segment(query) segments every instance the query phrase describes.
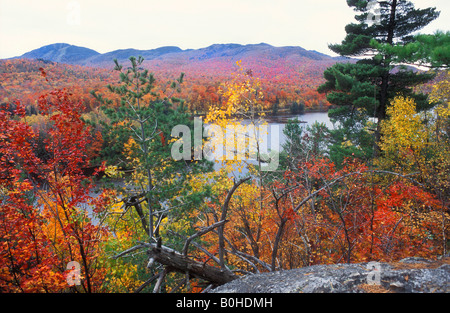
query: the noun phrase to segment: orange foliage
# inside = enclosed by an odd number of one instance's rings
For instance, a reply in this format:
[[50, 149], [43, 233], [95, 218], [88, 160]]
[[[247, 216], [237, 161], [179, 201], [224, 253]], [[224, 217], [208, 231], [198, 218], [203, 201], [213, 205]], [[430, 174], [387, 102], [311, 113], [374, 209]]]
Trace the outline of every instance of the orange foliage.
[[[262, 197], [259, 193], [261, 189], [254, 183], [243, 187], [235, 193], [227, 219], [225, 234], [230, 251], [241, 251], [241, 258], [230, 252], [227, 256], [229, 265], [248, 271], [255, 271], [254, 266], [263, 271], [295, 268], [318, 264], [329, 264], [346, 262], [393, 261], [412, 256], [432, 258], [442, 252], [442, 206], [435, 196], [409, 180], [393, 174], [372, 171], [364, 165], [355, 160], [348, 160], [343, 169], [338, 170], [332, 162], [326, 159], [316, 159], [305, 163], [298, 171], [286, 171], [283, 179], [262, 187]], [[200, 225], [213, 224], [226, 194], [226, 189], [219, 197], [219, 201], [208, 203], [209, 212]], [[211, 245], [210, 252], [215, 253], [218, 249], [217, 235], [211, 232], [206, 239]], [[255, 258], [265, 263], [255, 262]], [[262, 206], [259, 199], [263, 199]]]
[[75, 261], [81, 263], [82, 275], [82, 283], [77, 291], [94, 292], [100, 290], [105, 270], [97, 261], [100, 245], [107, 235], [106, 229], [94, 224], [83, 207], [90, 205], [92, 182], [84, 176], [81, 170], [88, 160], [89, 130], [80, 118], [84, 107], [81, 102], [73, 102], [68, 92], [64, 89], [51, 91], [38, 99], [39, 110], [51, 121], [44, 144], [45, 153], [39, 155], [37, 148], [37, 135], [31, 126], [26, 123], [26, 109], [20, 102], [15, 102], [16, 109], [12, 112], [5, 108], [0, 111], [0, 129], [2, 129], [0, 151], [0, 186], [2, 190], [2, 198], [0, 205], [2, 224], [0, 234], [2, 249], [0, 255], [0, 290], [30, 292], [54, 292], [69, 288], [64, 278], [68, 262]]
[[[14, 60], [0, 60], [0, 78], [2, 82], [0, 89], [0, 103], [9, 103], [19, 99], [27, 109], [28, 113], [37, 113], [35, 99], [43, 92], [47, 92], [55, 88], [67, 87], [72, 94], [74, 101], [83, 101], [87, 113], [100, 105], [90, 94], [91, 89], [103, 94], [107, 92], [106, 85], [114, 83], [118, 78], [115, 72], [107, 68], [96, 68], [56, 63], [45, 61], [16, 59]], [[306, 108], [325, 109], [329, 104], [326, 100], [325, 95], [317, 93], [316, 89], [323, 79], [322, 74], [324, 69], [330, 65], [329, 61], [317, 62], [307, 59], [301, 61], [302, 66], [298, 69], [298, 63], [291, 61], [282, 62], [268, 61], [263, 65], [250, 59], [245, 59], [245, 67], [251, 69], [252, 74], [260, 78], [264, 100], [264, 108], [269, 111], [276, 102], [281, 110], [288, 112], [290, 106], [293, 102], [304, 103]], [[231, 66], [236, 62], [229, 59], [215, 60], [189, 63], [182, 66], [167, 64], [163, 69], [154, 61], [145, 61], [146, 67], [153, 69], [158, 81], [175, 78], [181, 71], [187, 74], [179, 97], [185, 100], [189, 109], [194, 112], [206, 112], [210, 106], [221, 102], [220, 84], [230, 79], [235, 69]], [[161, 85], [157, 88], [164, 94], [167, 90], [166, 86]], [[119, 97], [112, 97], [116, 106], [120, 104]]]

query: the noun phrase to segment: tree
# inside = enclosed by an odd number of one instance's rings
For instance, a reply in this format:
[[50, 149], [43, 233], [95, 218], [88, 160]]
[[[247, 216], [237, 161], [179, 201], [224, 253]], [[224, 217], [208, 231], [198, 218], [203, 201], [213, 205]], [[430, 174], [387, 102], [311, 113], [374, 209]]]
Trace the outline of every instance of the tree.
[[399, 94], [414, 98], [419, 110], [430, 108], [426, 95], [415, 93], [412, 88], [433, 78], [433, 74], [417, 73], [406, 68], [399, 67], [397, 71], [393, 71], [396, 62], [401, 63], [402, 59], [394, 59], [388, 50], [377, 50], [375, 42], [384, 46], [405, 45], [413, 42], [414, 38], [411, 34], [423, 28], [440, 15], [436, 8], [416, 9], [411, 1], [400, 0], [376, 1], [380, 7], [379, 21], [375, 23], [370, 22], [370, 1], [358, 0], [347, 0], [348, 5], [361, 14], [354, 16], [358, 23], [353, 23], [346, 26], [347, 35], [341, 44], [333, 44], [329, 46], [331, 50], [343, 56], [369, 56], [354, 63], [337, 64], [326, 70], [324, 74], [326, 82], [317, 89], [323, 93], [330, 93], [327, 97], [328, 101], [333, 104], [350, 107], [349, 114], [356, 108], [363, 108], [368, 116], [372, 116], [378, 119], [377, 129], [375, 133], [376, 142], [380, 141], [380, 129], [381, 123], [386, 117], [386, 112], [390, 99]]
[[414, 40], [411, 42], [406, 44], [396, 44], [392, 45], [379, 43], [375, 39], [370, 42], [376, 49], [386, 54], [392, 55], [392, 61], [398, 63], [405, 62], [433, 68], [448, 68], [450, 63], [450, 32], [437, 31], [436, 33], [431, 35], [421, 34], [414, 36]]
[[[93, 199], [90, 194], [93, 186], [92, 177], [86, 177], [81, 170], [89, 161], [87, 154], [90, 143], [89, 129], [80, 118], [84, 107], [81, 102], [72, 102], [70, 93], [64, 89], [57, 89], [41, 96], [38, 101], [40, 111], [49, 117], [50, 125], [44, 143], [45, 152], [39, 155], [37, 135], [26, 121], [24, 106], [18, 101], [13, 115], [7, 111], [1, 110], [2, 137], [0, 172], [0, 184], [6, 191], [1, 203], [2, 225], [1, 236], [5, 245], [1, 258], [3, 280], [7, 283], [7, 290], [50, 292], [60, 291], [67, 288], [64, 277], [67, 265], [73, 261], [80, 262], [80, 286], [72, 286], [73, 291], [95, 292], [101, 290], [105, 271], [101, 263], [96, 261], [101, 252], [101, 245], [107, 237], [107, 230], [101, 225], [94, 225], [92, 220], [101, 209], [103, 198]], [[92, 207], [92, 213], [88, 213], [87, 207]]]
[[[117, 86], [107, 85], [111, 94], [120, 96], [121, 104], [119, 108], [105, 107], [105, 112], [108, 116], [113, 126], [107, 129], [115, 131], [123, 144], [121, 148], [123, 154], [124, 147], [128, 146], [128, 156], [123, 155], [121, 160], [124, 164], [113, 164], [134, 169], [134, 178], [133, 187], [137, 195], [136, 201], [146, 206], [148, 216], [143, 223], [151, 240], [159, 238], [159, 222], [167, 215], [154, 213], [158, 211], [164, 211], [161, 204], [169, 199], [171, 193], [167, 193], [171, 186], [177, 182], [172, 177], [181, 164], [172, 161], [169, 140], [172, 128], [176, 125], [188, 123], [188, 116], [185, 112], [181, 99], [166, 96], [162, 100], [155, 90], [156, 81], [153, 75], [147, 70], [140, 68], [145, 60], [141, 58], [130, 57], [131, 66], [125, 72], [115, 59], [116, 66], [115, 70], [120, 73], [121, 84]], [[175, 92], [183, 81], [184, 73], [177, 80], [170, 85]], [[94, 96], [104, 104], [111, 104], [112, 100], [107, 99], [93, 91]], [[174, 103], [182, 103], [178, 108], [174, 108]], [[140, 213], [143, 220], [145, 213]]]
[[293, 102], [290, 107], [290, 113], [293, 114], [300, 114], [300, 115], [304, 113], [305, 107], [304, 103], [303, 102], [297, 103], [299, 102]]
[[370, 120], [367, 117], [366, 111], [362, 108], [351, 108], [347, 106], [344, 106], [329, 112], [330, 119], [334, 124], [334, 128], [330, 129], [329, 150], [329, 157], [334, 163], [340, 167], [345, 159], [349, 157], [354, 157], [366, 161], [371, 160], [374, 155], [374, 138], [373, 133], [376, 127], [374, 123]]
[[[185, 110], [182, 100], [172, 95], [180, 91], [180, 86], [183, 82], [184, 74], [170, 84], [166, 94], [162, 93], [163, 88], [157, 84], [154, 75], [142, 67], [144, 58], [130, 57], [131, 66], [125, 70], [115, 59], [116, 69], [120, 75], [120, 85], [108, 87], [110, 94], [106, 96], [92, 92], [94, 96], [105, 105], [104, 110], [111, 123], [107, 129], [113, 129], [124, 144], [121, 148], [121, 163], [115, 164], [107, 168], [107, 175], [118, 175], [121, 167], [132, 169], [131, 175], [124, 180], [129, 190], [120, 190], [116, 205], [119, 209], [110, 208], [109, 215], [115, 215], [115, 220], [111, 224], [116, 225], [120, 222], [120, 229], [129, 228], [132, 233], [133, 240], [124, 240], [130, 243], [138, 241], [142, 244], [117, 252], [116, 259], [129, 254], [137, 249], [148, 249], [149, 258], [145, 264], [138, 264], [143, 268], [147, 267], [153, 271], [161, 270], [149, 279], [141, 277], [144, 282], [137, 290], [141, 290], [154, 282], [154, 291], [160, 290], [164, 279], [171, 272], [190, 272], [185, 267], [200, 268], [194, 275], [201, 276], [202, 267], [193, 259], [188, 259], [185, 254], [171, 254], [178, 249], [182, 250], [183, 240], [194, 233], [190, 225], [190, 213], [193, 209], [193, 204], [198, 202], [197, 195], [186, 196], [185, 183], [191, 175], [197, 175], [211, 169], [211, 163], [206, 160], [194, 160], [191, 156], [194, 151], [189, 148], [188, 159], [176, 160], [172, 153], [174, 143], [179, 134], [172, 133], [174, 128], [181, 125], [189, 130], [182, 139], [192, 140], [194, 124]], [[203, 270], [207, 272], [202, 276], [207, 279], [220, 279], [221, 274], [217, 269]], [[115, 95], [120, 97], [121, 105], [116, 108], [112, 107], [110, 97]], [[227, 273], [224, 273], [222, 279], [227, 279]], [[122, 236], [127, 236], [126, 232], [121, 232]], [[203, 134], [203, 128], [199, 131]], [[122, 219], [126, 216], [127, 220]]]
[[[209, 146], [214, 146], [218, 143], [225, 146], [224, 153], [218, 153], [219, 156], [216, 161], [228, 166], [231, 173], [234, 165], [240, 173], [245, 165], [256, 170], [261, 183], [263, 176], [263, 162], [275, 159], [273, 152], [279, 153], [276, 151], [272, 151], [270, 156], [264, 155], [270, 151], [263, 151], [262, 143], [262, 139], [266, 132], [267, 123], [264, 119], [263, 104], [262, 102], [263, 96], [261, 89], [261, 80], [253, 75], [253, 71], [244, 69], [241, 64], [241, 61], [236, 61], [237, 70], [234, 74], [231, 81], [224, 82], [221, 87], [222, 103], [210, 107], [204, 122], [213, 124], [216, 131], [212, 130], [214, 137]], [[250, 163], [251, 160], [256, 162], [256, 166]], [[248, 125], [242, 122], [243, 120], [248, 120]], [[270, 163], [266, 168], [271, 168]]]
[[[437, 237], [442, 241], [442, 254], [446, 253], [447, 249], [449, 206], [448, 200], [450, 193], [449, 183], [450, 163], [449, 155], [450, 147], [448, 123], [450, 111], [447, 104], [439, 104], [432, 113], [424, 113], [418, 114], [415, 110], [415, 102], [410, 98], [397, 97], [392, 102], [388, 110], [389, 119], [382, 123], [383, 138], [381, 145], [383, 157], [376, 161], [381, 167], [390, 170], [401, 172], [410, 176], [423, 183], [430, 192], [435, 195], [440, 202], [440, 207], [435, 205], [434, 211], [430, 212], [429, 219], [441, 219], [441, 233]], [[435, 101], [437, 88], [433, 90], [431, 98]], [[435, 86], [445, 86], [445, 81]]]
[[330, 131], [325, 124], [316, 122], [311, 125], [302, 126], [299, 120], [297, 118], [288, 121], [283, 131], [286, 138], [280, 158], [282, 159], [280, 162], [282, 170], [296, 170], [309, 160], [313, 158], [318, 158], [328, 156], [329, 152], [328, 148], [330, 137]]
[[45, 224], [45, 220], [31, 203], [33, 186], [29, 180], [22, 179], [22, 172], [20, 168], [15, 167], [15, 155], [10, 148], [14, 141], [20, 140], [21, 144], [15, 147], [17, 152], [28, 154], [30, 150], [29, 142], [22, 136], [31, 130], [26, 126], [10, 119], [10, 115], [2, 110], [0, 114], [1, 137], [0, 154], [0, 226], [0, 291], [5, 292], [58, 292], [66, 288], [64, 275], [55, 268], [58, 259], [51, 249], [51, 242], [41, 230]]

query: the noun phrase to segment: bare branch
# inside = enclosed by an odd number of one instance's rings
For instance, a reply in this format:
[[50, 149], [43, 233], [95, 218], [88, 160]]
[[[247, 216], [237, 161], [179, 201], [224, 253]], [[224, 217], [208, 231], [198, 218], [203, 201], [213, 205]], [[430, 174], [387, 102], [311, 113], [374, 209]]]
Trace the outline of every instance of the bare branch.
[[161, 271], [160, 275], [159, 273], [159, 277], [157, 282], [154, 288], [153, 293], [160, 293], [161, 289], [161, 286], [163, 281], [165, 277], [168, 272], [168, 270], [166, 266], [163, 271]]
[[360, 172], [356, 172], [348, 173], [339, 177], [328, 183], [325, 182], [325, 184], [323, 187], [312, 193], [307, 197], [302, 200], [296, 207], [294, 210], [296, 212], [307, 202], [318, 194], [324, 190], [329, 188], [333, 185], [346, 178], [350, 176], [357, 175], [361, 175], [367, 173], [376, 173], [393, 175], [401, 177], [409, 180], [415, 184], [419, 185], [420, 186], [424, 186], [421, 183], [409, 177], [419, 173], [414, 173], [406, 175], [400, 174], [395, 172], [380, 170], [366, 170], [368, 171]]
[[207, 227], [193, 235], [189, 237], [186, 241], [182, 251], [183, 255], [187, 256], [188, 248], [191, 241], [198, 237], [202, 236], [216, 228], [220, 226], [222, 226], [227, 222], [225, 219]]
[[146, 248], [146, 245], [140, 244], [128, 249], [113, 257], [111, 258], [116, 259], [117, 259], [129, 254], [137, 250], [144, 248]]
[[[264, 267], [266, 270], [271, 271], [271, 267], [270, 265], [255, 257], [249, 254], [233, 249], [234, 250], [227, 250], [228, 252], [233, 254], [239, 257], [243, 260], [249, 263], [252, 267], [256, 268], [255, 264], [249, 261], [250, 260]], [[260, 271], [258, 270], [257, 270], [258, 272]]]
[[139, 287], [133, 292], [135, 293], [139, 293], [146, 287], [150, 284], [157, 278], [158, 278], [158, 276], [160, 275], [156, 274], [151, 277], [151, 278], [146, 281]]
[[[229, 191], [222, 207], [222, 212], [221, 216], [220, 221], [222, 221], [226, 220], [229, 204], [235, 191], [237, 190], [240, 185], [251, 179], [251, 177], [247, 177], [242, 179], [237, 182], [236, 183], [235, 181], [233, 186]], [[225, 248], [224, 231], [224, 225], [223, 225], [218, 228], [219, 241], [219, 253], [220, 265], [223, 270], [225, 268], [224, 253]]]

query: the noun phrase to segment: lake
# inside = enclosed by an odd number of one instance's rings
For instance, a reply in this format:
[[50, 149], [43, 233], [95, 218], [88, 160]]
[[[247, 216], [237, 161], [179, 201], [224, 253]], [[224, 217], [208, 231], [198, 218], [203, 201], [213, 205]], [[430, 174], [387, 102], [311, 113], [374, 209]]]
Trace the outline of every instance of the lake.
[[[273, 117], [269, 116], [265, 118], [267, 125], [265, 129], [261, 132], [260, 143], [260, 152], [268, 154], [272, 151], [280, 152], [282, 150], [282, 146], [285, 142], [286, 138], [283, 132], [288, 120], [292, 120], [296, 118], [302, 123], [303, 127], [311, 125], [315, 122], [324, 123], [329, 128], [333, 128], [333, 125], [330, 120], [327, 112], [314, 112], [310, 113], [306, 113], [301, 115], [290, 115]], [[220, 159], [221, 154], [226, 156], [227, 152], [222, 142], [220, 142], [215, 146], [215, 150], [210, 160]], [[221, 162], [214, 164], [214, 170], [219, 170], [222, 166]], [[230, 175], [239, 176], [245, 175], [248, 172], [245, 168], [242, 174], [233, 173]], [[257, 160], [244, 160], [248, 163], [257, 164]], [[241, 124], [246, 125], [250, 124], [250, 120], [243, 120]], [[210, 124], [204, 128], [209, 130]], [[226, 135], [225, 135], [225, 140], [231, 137]], [[254, 137], [254, 132], [250, 132]], [[232, 132], [230, 136], [235, 136]], [[240, 139], [236, 139], [238, 143]], [[276, 168], [272, 169], [276, 171]]]
[[[312, 113], [306, 113], [302, 115], [291, 115], [272, 117], [267, 117], [266, 119], [268, 123], [267, 128], [268, 133], [265, 137], [263, 136], [261, 145], [263, 148], [272, 149], [272, 142], [275, 141], [277, 148], [274, 150], [280, 151], [285, 140], [285, 137], [283, 131], [288, 120], [297, 118], [301, 121], [303, 126], [312, 125], [314, 122], [325, 123], [328, 128], [332, 128], [333, 125], [328, 117], [328, 113], [324, 112], [316, 112]], [[92, 213], [92, 209], [88, 204], [84, 204], [79, 207], [85, 209], [91, 218], [94, 224], [98, 223], [97, 218]], [[230, 177], [244, 177], [248, 172], [246, 165], [241, 172], [235, 171], [229, 174]], [[101, 183], [98, 187], [91, 191], [90, 196], [96, 198], [101, 191]], [[214, 169], [218, 170], [223, 166], [220, 162], [214, 164]], [[257, 164], [257, 161], [246, 160], [247, 163]], [[124, 186], [123, 182], [116, 182], [120, 186]], [[249, 124], [249, 121], [243, 121], [242, 124]], [[205, 125], [205, 129], [207, 129], [208, 125]]]

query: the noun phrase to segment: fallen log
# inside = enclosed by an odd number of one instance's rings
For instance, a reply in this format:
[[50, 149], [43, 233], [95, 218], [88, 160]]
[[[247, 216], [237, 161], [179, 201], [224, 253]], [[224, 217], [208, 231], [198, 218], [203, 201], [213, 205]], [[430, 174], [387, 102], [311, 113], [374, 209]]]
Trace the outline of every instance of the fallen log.
[[216, 285], [222, 285], [238, 278], [238, 276], [229, 270], [211, 266], [201, 262], [192, 259], [170, 248], [163, 246], [158, 247], [156, 244], [146, 244], [149, 249], [147, 252], [150, 258], [159, 263], [168, 267], [172, 271], [178, 272], [183, 274], [188, 273], [190, 277], [194, 277], [205, 280]]
[[147, 249], [147, 253], [149, 256], [149, 268], [155, 262], [165, 266], [168, 272], [178, 272], [184, 274], [189, 274], [189, 277], [195, 277], [206, 281], [214, 285], [219, 286], [239, 278], [239, 276], [227, 269], [223, 269], [216, 267], [194, 260], [183, 254], [163, 245], [140, 242], [139, 245], [133, 247], [125, 251], [114, 257], [116, 259], [124, 256], [140, 249]]

